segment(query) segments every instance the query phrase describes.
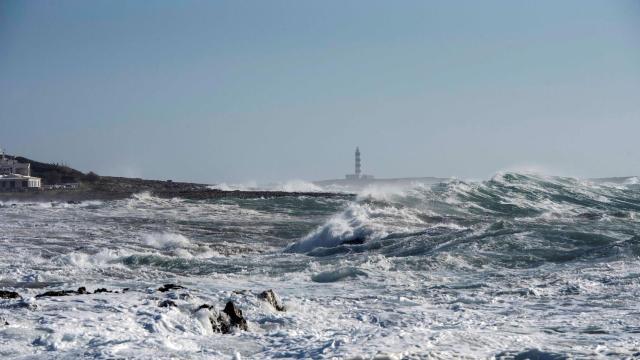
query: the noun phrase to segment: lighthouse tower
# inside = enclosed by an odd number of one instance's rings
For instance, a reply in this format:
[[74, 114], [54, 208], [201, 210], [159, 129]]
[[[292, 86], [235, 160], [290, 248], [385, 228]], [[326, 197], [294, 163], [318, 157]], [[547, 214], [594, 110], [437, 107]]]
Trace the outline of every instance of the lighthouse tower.
[[357, 147], [355, 153], [355, 178], [358, 179], [361, 177], [361, 159], [360, 154], [359, 147]]
[[371, 175], [368, 175], [362, 174], [361, 163], [361, 154], [359, 148], [360, 147], [356, 147], [355, 154], [355, 172], [352, 174], [347, 174], [345, 177], [346, 180], [372, 180], [375, 178]]

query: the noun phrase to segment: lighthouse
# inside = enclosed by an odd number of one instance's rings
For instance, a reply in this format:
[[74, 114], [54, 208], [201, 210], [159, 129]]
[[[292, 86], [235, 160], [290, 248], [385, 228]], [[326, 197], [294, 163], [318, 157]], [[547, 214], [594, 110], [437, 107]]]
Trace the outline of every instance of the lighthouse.
[[360, 147], [356, 147], [355, 154], [355, 172], [352, 174], [347, 174], [344, 179], [351, 180], [371, 180], [374, 178], [372, 175], [368, 175], [362, 174], [361, 163], [361, 154], [359, 148]]
[[361, 176], [361, 159], [360, 154], [359, 147], [356, 147], [355, 156], [355, 177], [359, 179]]

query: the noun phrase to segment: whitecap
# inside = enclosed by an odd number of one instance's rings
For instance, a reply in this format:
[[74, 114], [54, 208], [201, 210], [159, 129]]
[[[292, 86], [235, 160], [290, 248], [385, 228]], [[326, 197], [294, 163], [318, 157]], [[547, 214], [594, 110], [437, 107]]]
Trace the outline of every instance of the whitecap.
[[173, 249], [191, 247], [192, 245], [189, 239], [181, 234], [169, 233], [152, 233], [148, 234], [144, 234], [142, 237], [142, 240], [145, 245], [158, 249]]

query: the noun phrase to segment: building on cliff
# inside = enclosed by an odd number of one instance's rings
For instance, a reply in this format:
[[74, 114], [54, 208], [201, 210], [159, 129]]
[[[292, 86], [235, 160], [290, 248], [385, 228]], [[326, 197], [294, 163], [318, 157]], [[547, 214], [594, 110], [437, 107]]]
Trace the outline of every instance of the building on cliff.
[[12, 157], [11, 159], [6, 157], [4, 151], [0, 149], [0, 191], [21, 191], [33, 189], [40, 189], [42, 186], [40, 178], [31, 176], [31, 170], [30, 163], [21, 163]]
[[362, 174], [361, 167], [361, 154], [359, 148], [360, 147], [357, 147], [355, 153], [355, 173], [353, 174], [347, 174], [345, 177], [346, 180], [371, 180], [375, 178], [373, 177], [375, 176]]

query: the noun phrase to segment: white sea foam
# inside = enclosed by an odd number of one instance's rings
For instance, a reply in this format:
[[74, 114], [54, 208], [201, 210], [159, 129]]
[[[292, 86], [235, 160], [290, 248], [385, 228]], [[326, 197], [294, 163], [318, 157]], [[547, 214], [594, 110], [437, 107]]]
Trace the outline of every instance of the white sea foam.
[[[634, 187], [597, 185], [564, 179], [509, 176], [483, 183], [453, 181], [432, 187], [367, 190], [355, 201], [312, 198], [202, 201], [157, 198], [147, 194], [124, 200], [92, 204], [44, 205], [30, 204], [0, 205], [0, 287], [19, 292], [26, 300], [0, 299], [0, 329], [0, 358], [191, 358], [195, 359], [268, 358], [513, 358], [565, 356], [579, 358], [632, 358], [637, 351], [638, 316], [634, 316], [640, 294], [640, 266], [637, 261], [638, 195]], [[212, 332], [208, 310], [195, 310], [204, 303], [220, 311], [230, 299], [242, 310], [249, 323], [249, 331], [225, 335]], [[102, 287], [119, 292], [34, 298], [47, 290], [76, 289], [82, 285], [92, 292]], [[256, 296], [265, 289], [275, 289], [288, 309], [279, 313]], [[287, 244], [298, 242], [301, 251], [332, 247], [343, 252], [320, 251], [312, 256], [279, 251]], [[164, 283], [176, 283], [186, 288], [164, 293], [155, 290]], [[173, 300], [177, 307], [158, 307], [162, 300]], [[576, 222], [575, 215], [588, 214]]]
[[142, 239], [144, 244], [151, 247], [158, 249], [171, 249], [192, 247], [192, 245], [188, 238], [180, 234], [168, 233], [154, 233], [150, 234], [144, 234]]
[[248, 191], [257, 190], [260, 188], [257, 183], [258, 182], [252, 181], [242, 183], [235, 183], [229, 184], [224, 182], [217, 184], [208, 186], [210, 189], [214, 189], [226, 191]]
[[301, 252], [307, 252], [319, 247], [331, 248], [347, 242], [362, 242], [385, 237], [393, 233], [400, 233], [416, 231], [424, 226], [423, 222], [412, 209], [391, 206], [381, 207], [364, 203], [352, 203], [341, 213], [331, 218], [324, 224], [299, 241], [289, 247], [288, 251]]
[[297, 192], [320, 192], [325, 191], [323, 188], [310, 182], [298, 179], [293, 179], [287, 181], [270, 184], [259, 184], [255, 181], [251, 182], [236, 184], [232, 184], [222, 183], [209, 186], [209, 188], [227, 191], [233, 191], [237, 190], [244, 191], [274, 191]]
[[325, 191], [321, 187], [314, 184], [310, 182], [302, 180], [290, 180], [285, 182], [272, 185], [268, 187], [270, 190], [290, 192], [320, 192]]
[[81, 252], [73, 252], [55, 257], [51, 261], [58, 264], [75, 268], [94, 268], [97, 266], [109, 264], [127, 253], [117, 250], [105, 249], [93, 254], [89, 254]]

